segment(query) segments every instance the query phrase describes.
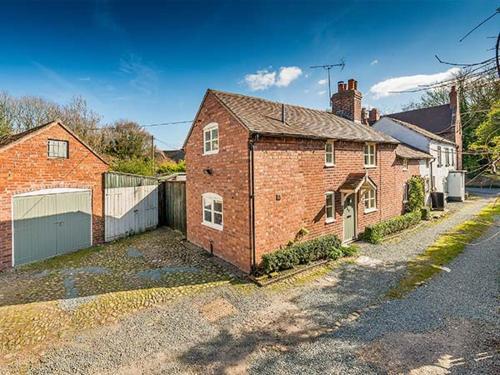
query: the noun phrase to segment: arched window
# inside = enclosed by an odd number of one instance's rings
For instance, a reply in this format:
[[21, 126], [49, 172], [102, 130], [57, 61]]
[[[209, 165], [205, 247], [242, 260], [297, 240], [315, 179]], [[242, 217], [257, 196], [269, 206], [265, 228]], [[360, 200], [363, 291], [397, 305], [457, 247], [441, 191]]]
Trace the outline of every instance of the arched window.
[[215, 229], [222, 230], [223, 228], [223, 199], [220, 195], [213, 193], [203, 193], [202, 196], [202, 212], [202, 223], [205, 225]]
[[219, 138], [218, 123], [210, 123], [203, 128], [204, 141], [204, 145], [203, 154], [206, 155], [214, 154], [218, 153], [219, 149]]

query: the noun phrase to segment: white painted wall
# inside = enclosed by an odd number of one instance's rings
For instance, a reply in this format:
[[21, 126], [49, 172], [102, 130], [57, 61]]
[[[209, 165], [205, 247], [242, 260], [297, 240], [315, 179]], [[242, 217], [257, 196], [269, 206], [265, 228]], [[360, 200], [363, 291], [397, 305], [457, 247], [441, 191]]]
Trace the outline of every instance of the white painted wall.
[[[432, 173], [434, 184], [435, 191], [442, 192], [447, 196], [447, 182], [449, 171], [453, 171], [456, 170], [456, 152], [453, 153], [455, 161], [451, 164], [451, 151], [455, 147], [451, 144], [442, 142], [432, 141], [430, 143], [430, 148], [428, 152], [435, 158], [432, 164]], [[442, 163], [440, 167], [438, 164], [438, 147], [441, 147], [442, 159]], [[446, 148], [450, 154], [450, 161], [449, 165], [446, 165]]]
[[[432, 155], [435, 159], [430, 161], [430, 169], [424, 165], [420, 164], [420, 172], [423, 177], [428, 176], [435, 191], [442, 192], [447, 194], [447, 188], [446, 183], [449, 171], [456, 170], [456, 151], [453, 144], [431, 140], [424, 136], [386, 117], [383, 117], [373, 125], [373, 128], [388, 134], [402, 142]], [[442, 151], [442, 165], [438, 165], [438, 146], [440, 146]], [[450, 164], [446, 166], [446, 156], [445, 149], [448, 149], [450, 153]], [[451, 163], [452, 155], [451, 150], [453, 149], [453, 160], [455, 162]]]

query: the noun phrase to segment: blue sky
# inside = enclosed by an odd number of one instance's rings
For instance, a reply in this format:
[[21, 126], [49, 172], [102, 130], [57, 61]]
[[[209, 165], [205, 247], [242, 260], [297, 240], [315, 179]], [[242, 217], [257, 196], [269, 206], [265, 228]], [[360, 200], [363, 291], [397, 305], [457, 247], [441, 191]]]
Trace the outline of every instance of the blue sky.
[[[498, 4], [494, 1], [292, 1], [42, 1], [4, 0], [1, 5], [2, 21], [0, 25], [0, 90], [15, 95], [35, 95], [64, 104], [77, 94], [84, 97], [105, 122], [125, 118], [146, 124], [193, 119], [206, 89], [211, 88], [253, 95], [284, 102], [324, 109], [328, 107], [327, 86], [322, 82], [327, 74], [321, 70], [312, 70], [308, 66], [339, 62], [342, 57], [346, 63], [345, 70], [332, 69], [333, 88], [338, 80], [357, 79], [363, 95], [363, 105], [379, 107], [384, 112], [394, 112], [414, 98], [411, 94], [387, 95], [393, 87], [406, 88], [413, 84], [448, 77], [450, 66], [441, 65], [434, 59], [435, 54], [450, 61], [474, 62], [491, 57], [494, 40], [486, 37], [497, 35], [500, 16], [495, 17], [460, 44], [459, 39], [474, 26], [493, 12]], [[157, 145], [167, 149], [181, 146], [190, 124], [180, 124], [147, 129], [163, 142]]]

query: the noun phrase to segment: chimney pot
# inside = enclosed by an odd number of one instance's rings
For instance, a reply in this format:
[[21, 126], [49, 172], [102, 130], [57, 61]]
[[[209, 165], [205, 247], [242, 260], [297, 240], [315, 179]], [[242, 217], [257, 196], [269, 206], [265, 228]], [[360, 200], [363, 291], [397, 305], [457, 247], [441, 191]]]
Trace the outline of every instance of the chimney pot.
[[372, 123], [373, 123], [379, 120], [380, 118], [380, 114], [377, 108], [372, 108], [369, 113], [369, 122]]
[[361, 110], [361, 106], [362, 94], [357, 89], [357, 80], [351, 79], [346, 83], [343, 81], [338, 81], [338, 92], [332, 95], [331, 100], [332, 112], [337, 115], [351, 120], [358, 123], [362, 123]]

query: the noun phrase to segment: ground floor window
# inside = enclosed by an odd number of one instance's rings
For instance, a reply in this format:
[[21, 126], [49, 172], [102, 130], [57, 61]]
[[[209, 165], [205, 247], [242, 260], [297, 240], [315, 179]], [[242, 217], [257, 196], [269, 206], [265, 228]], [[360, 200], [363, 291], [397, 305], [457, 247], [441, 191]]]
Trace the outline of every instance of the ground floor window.
[[217, 194], [213, 193], [205, 193], [202, 195], [203, 207], [203, 219], [202, 223], [212, 228], [222, 230], [223, 228], [223, 201], [222, 197]]
[[364, 196], [365, 212], [370, 212], [376, 210], [376, 190], [372, 188], [366, 190]]
[[326, 200], [325, 204], [326, 222], [333, 222], [335, 219], [335, 201], [334, 192], [329, 192], [325, 193], [325, 200]]

